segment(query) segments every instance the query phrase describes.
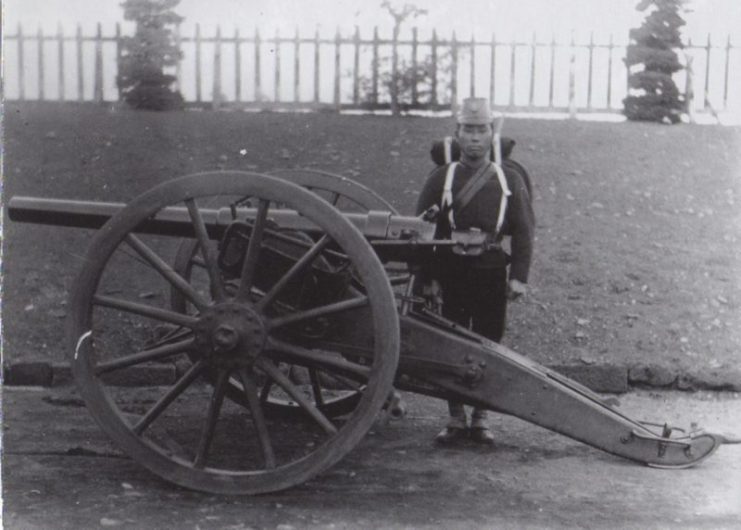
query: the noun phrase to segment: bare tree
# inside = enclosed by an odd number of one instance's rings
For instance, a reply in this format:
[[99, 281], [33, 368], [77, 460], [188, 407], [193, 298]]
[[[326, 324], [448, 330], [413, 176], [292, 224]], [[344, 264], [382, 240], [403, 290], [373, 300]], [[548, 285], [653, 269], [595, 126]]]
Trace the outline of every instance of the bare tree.
[[399, 85], [401, 78], [399, 73], [398, 42], [402, 24], [409, 18], [414, 18], [428, 14], [427, 10], [419, 8], [412, 4], [406, 3], [400, 8], [394, 8], [389, 0], [384, 0], [381, 4], [381, 8], [385, 9], [394, 19], [392, 57], [392, 68], [390, 92], [392, 113], [395, 117], [400, 115], [399, 94]]

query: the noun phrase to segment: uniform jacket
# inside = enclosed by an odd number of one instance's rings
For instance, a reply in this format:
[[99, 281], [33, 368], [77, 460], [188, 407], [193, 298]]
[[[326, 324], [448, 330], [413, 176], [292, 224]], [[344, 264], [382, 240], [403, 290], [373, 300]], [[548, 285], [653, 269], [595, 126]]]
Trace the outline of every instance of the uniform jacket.
[[[461, 211], [453, 210], [457, 230], [477, 228], [489, 234], [499, 243], [504, 234], [511, 235], [510, 278], [526, 283], [528, 278], [532, 255], [535, 219], [530, 198], [522, 178], [516, 173], [505, 168], [505, 174], [511, 194], [508, 200], [504, 222], [500, 234], [495, 234], [502, 192], [498, 179], [492, 178], [487, 182]], [[417, 215], [434, 205], [440, 206], [448, 165], [437, 168], [429, 175], [417, 202]], [[476, 268], [494, 268], [507, 266], [502, 251], [489, 251], [478, 257], [461, 257], [470, 262], [470, 266]], [[476, 172], [475, 168], [459, 163], [456, 169], [452, 190], [453, 198], [457, 197], [460, 190]], [[439, 215], [437, 237], [445, 238], [450, 236], [450, 226], [446, 215]]]

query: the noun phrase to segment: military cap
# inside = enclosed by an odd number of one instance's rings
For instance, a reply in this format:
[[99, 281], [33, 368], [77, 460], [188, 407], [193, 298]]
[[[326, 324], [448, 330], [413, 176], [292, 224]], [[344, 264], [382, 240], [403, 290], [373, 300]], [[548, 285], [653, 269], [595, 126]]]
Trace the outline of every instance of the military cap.
[[461, 108], [457, 115], [457, 124], [477, 125], [492, 124], [495, 118], [492, 112], [487, 98], [467, 98], [462, 101]]

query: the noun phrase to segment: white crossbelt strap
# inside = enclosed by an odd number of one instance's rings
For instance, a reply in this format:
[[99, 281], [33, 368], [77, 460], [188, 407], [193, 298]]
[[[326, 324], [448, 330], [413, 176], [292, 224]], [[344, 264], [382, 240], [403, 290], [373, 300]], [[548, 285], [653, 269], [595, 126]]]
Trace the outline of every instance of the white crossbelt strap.
[[453, 204], [452, 188], [455, 174], [455, 170], [459, 162], [453, 162], [448, 167], [445, 180], [441, 204], [441, 211], [444, 212], [448, 207], [448, 217], [451, 229], [455, 229], [455, 225], [453, 213], [452, 202]]
[[[452, 206], [453, 200], [452, 190], [455, 174], [455, 170], [458, 164], [457, 162], [453, 162], [448, 167], [445, 180], [441, 204], [441, 211], [445, 211], [446, 207], [448, 208], [448, 217], [451, 229], [455, 230], [455, 225], [454, 214]], [[508, 197], [512, 194], [508, 186], [505, 175], [500, 165], [490, 162], [494, 169], [497, 175], [498, 181], [502, 190], [495, 235], [498, 235], [503, 225], [508, 201]]]
[[496, 228], [496, 235], [498, 235], [501, 230], [503, 224], [509, 196], [512, 194], [508, 187], [505, 175], [500, 165], [492, 162], [492, 164], [497, 174], [500, 185], [502, 189], [502, 193]]
[[447, 165], [452, 162], [452, 136], [446, 136], [443, 141], [444, 147], [444, 160]]

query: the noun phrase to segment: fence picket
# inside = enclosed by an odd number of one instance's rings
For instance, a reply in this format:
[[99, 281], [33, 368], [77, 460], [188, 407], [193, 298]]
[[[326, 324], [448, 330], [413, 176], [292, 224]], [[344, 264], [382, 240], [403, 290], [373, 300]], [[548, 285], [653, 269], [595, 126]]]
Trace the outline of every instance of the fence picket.
[[411, 101], [413, 106], [418, 105], [418, 81], [419, 83], [418, 74], [418, 28], [414, 27], [412, 31], [412, 88]]
[[64, 57], [64, 40], [63, 29], [61, 23], [58, 23], [57, 28], [57, 40], [58, 54], [57, 58], [58, 62], [58, 101], [65, 101], [65, 80]]
[[470, 54], [470, 75], [469, 82], [470, 86], [469, 91], [469, 97], [475, 97], [475, 41], [474, 36], [472, 33], [470, 45], [471, 49]]
[[76, 47], [77, 69], [77, 98], [81, 103], [84, 99], [84, 83], [83, 60], [83, 40], [81, 27], [78, 23], [76, 31]]
[[608, 54], [607, 82], [607, 108], [610, 109], [612, 108], [612, 78], [613, 56], [614, 45], [612, 32], [609, 37]]
[[314, 102], [319, 104], [320, 98], [320, 39], [318, 27], [315, 32], [314, 45]]
[[553, 107], [554, 98], [555, 76], [555, 57], [556, 45], [555, 34], [552, 34], [550, 46], [550, 53], [549, 76], [549, 89], [548, 106]]
[[707, 38], [706, 53], [706, 57], [704, 91], [704, 109], [706, 110], [710, 107], [709, 94], [710, 65], [711, 59], [711, 36], [709, 32]]
[[458, 43], [457, 43], [455, 31], [452, 32], [451, 48], [452, 60], [451, 69], [451, 80], [450, 93], [451, 109], [455, 112], [457, 105], [457, 87], [458, 65]]
[[516, 48], [517, 44], [515, 40], [513, 39], [510, 44], [511, 48], [510, 71], [509, 101], [508, 103], [509, 107], [513, 107], [515, 103], [516, 65]]
[[590, 110], [592, 109], [592, 94], [593, 72], [593, 64], [594, 42], [594, 35], [592, 31], [590, 34], [590, 39], [588, 47], [588, 66], [587, 99], [587, 109]]
[[[116, 60], [116, 68], [118, 72], [122, 57], [122, 52], [121, 39], [122, 41], [120, 23], [116, 23], [115, 30]], [[181, 76], [180, 73], [180, 62], [179, 59], [176, 68], [176, 89], [179, 89]], [[175, 31], [177, 48], [180, 51], [180, 35], [179, 31], [180, 27], [178, 24]], [[122, 99], [122, 91], [117, 77], [116, 83], [118, 98], [120, 102]]]
[[280, 102], [281, 74], [281, 66], [280, 47], [281, 45], [280, 40], [279, 31], [277, 28], [276, 31], [274, 41], [274, 102]]
[[433, 29], [431, 45], [431, 65], [432, 69], [431, 78], [431, 97], [430, 101], [431, 105], [436, 106], [438, 105], [437, 88], [438, 90], [437, 79], [437, 56], [438, 58], [437, 50], [438, 44], [436, 31]]
[[537, 39], [536, 32], [533, 32], [531, 47], [531, 63], [530, 74], [529, 97], [528, 101], [530, 107], [534, 107], [535, 80], [536, 56]]
[[373, 56], [372, 61], [372, 101], [373, 105], [378, 104], [378, 82], [379, 62], [378, 49], [379, 43], [378, 30], [377, 25], [374, 29], [372, 48], [372, 52]]
[[725, 54], [724, 77], [723, 102], [723, 109], [727, 111], [728, 105], [728, 96], [729, 74], [730, 53], [731, 47], [732, 49], [730, 35], [728, 35], [725, 49], [726, 55]]
[[300, 100], [300, 41], [299, 30], [297, 26], [295, 30], [294, 43], [294, 102], [299, 104]]
[[221, 32], [220, 25], [217, 25], [214, 47], [214, 54], [212, 96], [212, 106], [214, 110], [220, 108], [222, 101], [221, 72], [222, 66], [221, 43]]
[[102, 37], [102, 31], [101, 24], [98, 22], [97, 27], [95, 42], [94, 80], [94, 101], [101, 104], [104, 100], [103, 83], [103, 65], [102, 46], [103, 42]]
[[202, 101], [201, 86], [201, 43], [200, 24], [196, 24], [195, 31], [195, 49], [196, 89], [196, 101], [200, 103]]
[[569, 115], [571, 119], [576, 119], [575, 81], [576, 52], [575, 47], [574, 35], [573, 31], [571, 35], [570, 46], [569, 75], [568, 103]]
[[496, 48], [497, 46], [496, 37], [493, 32], [490, 45], [490, 85], [489, 96], [491, 105], [494, 106], [496, 105], [495, 94], [496, 96]]
[[353, 104], [358, 106], [359, 100], [359, 68], [360, 46], [360, 40], [359, 27], [355, 25], [354, 41], [353, 39], [354, 49], [353, 78]]
[[38, 60], [38, 94], [39, 100], [43, 101], [45, 98], [44, 87], [45, 83], [44, 76], [44, 40], [43, 33], [40, 26], [37, 31], [37, 42], [38, 50], [37, 54]]
[[339, 110], [340, 104], [340, 78], [341, 58], [340, 54], [341, 36], [339, 26], [336, 31], [335, 40], [334, 72], [334, 104]]
[[21, 101], [25, 100], [25, 75], [24, 68], [25, 64], [24, 57], [24, 38], [21, 23], [18, 23], [17, 29], [18, 43], [18, 53], [19, 75], [19, 81], [18, 85], [19, 93], [19, 100]]
[[260, 102], [262, 99], [261, 74], [261, 60], [260, 62], [261, 52], [260, 47], [261, 43], [259, 29], [255, 28], [254, 47], [254, 98], [256, 102]]
[[242, 101], [242, 93], [241, 52], [241, 43], [239, 29], [235, 27], [234, 36], [234, 54], [235, 74], [234, 78], [235, 86], [235, 101], [238, 103]]

